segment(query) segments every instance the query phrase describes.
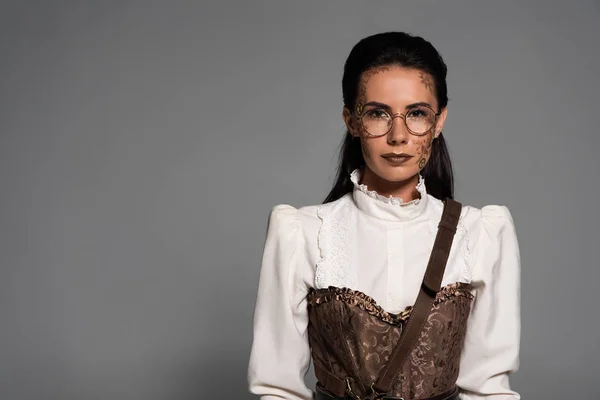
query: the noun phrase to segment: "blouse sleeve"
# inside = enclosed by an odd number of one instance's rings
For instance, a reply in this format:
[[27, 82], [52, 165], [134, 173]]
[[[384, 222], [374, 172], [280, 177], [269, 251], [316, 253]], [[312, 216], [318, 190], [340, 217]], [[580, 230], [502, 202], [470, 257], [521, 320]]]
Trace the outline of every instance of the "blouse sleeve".
[[270, 214], [262, 260], [253, 323], [253, 337], [248, 372], [249, 392], [260, 396], [261, 400], [280, 399], [309, 400], [312, 396], [312, 391], [304, 384], [304, 377], [309, 369], [310, 355], [307, 333], [308, 320], [305, 296], [300, 292], [300, 286], [295, 279], [295, 271], [299, 260], [302, 256], [303, 238], [301, 222], [295, 208], [288, 205], [279, 205], [274, 207]]
[[514, 223], [508, 207], [491, 205], [482, 208], [479, 242], [476, 246], [476, 262], [473, 272], [473, 284], [476, 290], [474, 303], [469, 320], [457, 384], [461, 390], [460, 399], [465, 400], [490, 399], [499, 400], [518, 400], [521, 396], [510, 388], [509, 375], [517, 371], [519, 364], [520, 330], [520, 255]]

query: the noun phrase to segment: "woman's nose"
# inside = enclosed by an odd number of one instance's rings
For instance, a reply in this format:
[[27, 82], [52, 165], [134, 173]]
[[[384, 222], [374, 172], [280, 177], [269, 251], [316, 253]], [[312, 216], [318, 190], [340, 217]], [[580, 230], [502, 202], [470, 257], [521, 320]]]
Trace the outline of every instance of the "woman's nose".
[[390, 144], [395, 143], [406, 143], [410, 134], [408, 131], [403, 118], [401, 115], [394, 115], [392, 118], [392, 127], [388, 135], [388, 141]]

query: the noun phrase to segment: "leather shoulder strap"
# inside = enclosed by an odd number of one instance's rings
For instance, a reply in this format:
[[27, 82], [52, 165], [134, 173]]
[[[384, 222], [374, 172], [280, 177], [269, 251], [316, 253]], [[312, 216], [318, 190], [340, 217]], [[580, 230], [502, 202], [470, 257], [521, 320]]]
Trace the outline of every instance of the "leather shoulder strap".
[[419, 293], [406, 326], [399, 341], [385, 366], [380, 373], [372, 388], [379, 393], [388, 393], [391, 389], [394, 378], [408, 357], [417, 341], [421, 331], [426, 322], [433, 305], [435, 298], [441, 287], [442, 280], [459, 219], [462, 207], [461, 203], [447, 198], [444, 202], [444, 208], [428, 264]]

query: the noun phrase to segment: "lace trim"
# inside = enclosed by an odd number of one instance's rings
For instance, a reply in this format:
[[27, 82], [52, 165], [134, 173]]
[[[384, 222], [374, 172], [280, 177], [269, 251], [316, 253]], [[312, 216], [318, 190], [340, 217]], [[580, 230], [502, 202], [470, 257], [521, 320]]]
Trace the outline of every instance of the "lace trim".
[[410, 310], [408, 308], [398, 314], [394, 314], [386, 311], [371, 297], [362, 292], [355, 290], [330, 286], [330, 287], [322, 289], [317, 289], [311, 288], [309, 291], [308, 306], [314, 306], [326, 303], [332, 300], [340, 301], [357, 307], [381, 319], [385, 322], [395, 325], [400, 325], [407, 319], [410, 314]]
[[[326, 288], [330, 286], [357, 288], [357, 268], [354, 264], [355, 234], [357, 228], [355, 216], [350, 193], [337, 201], [319, 206], [317, 210], [317, 215], [321, 221], [317, 239], [320, 256], [316, 264], [315, 287], [320, 288]], [[460, 215], [455, 242], [460, 242], [455, 251], [459, 252], [464, 264], [458, 277], [454, 276], [451, 278], [469, 284], [472, 280], [471, 251], [468, 232], [464, 225], [463, 220], [464, 213]], [[429, 226], [433, 236], [437, 233], [437, 223], [429, 217]], [[359, 170], [355, 170], [352, 177], [356, 181], [360, 175]], [[441, 212], [443, 204], [440, 200], [437, 205]], [[424, 185], [424, 181], [420, 179], [420, 184]]]
[[[386, 311], [371, 297], [360, 291], [344, 287], [340, 287], [328, 286], [330, 287], [320, 289], [310, 288], [308, 293], [307, 300], [309, 306], [315, 306], [326, 303], [332, 300], [341, 301], [352, 306], [355, 306], [384, 321], [393, 325], [400, 325], [409, 318], [414, 306], [407, 306], [404, 310], [399, 313], [391, 313]], [[451, 298], [461, 296], [466, 296], [470, 301], [475, 296], [471, 293], [472, 287], [469, 283], [459, 282], [455, 282], [442, 287], [436, 296], [434, 303], [435, 306]]]
[[470, 248], [468, 232], [463, 223], [462, 219], [459, 219], [458, 228], [460, 233], [462, 233], [461, 237], [462, 241], [461, 252], [464, 262], [464, 265], [461, 277], [463, 279], [469, 284], [472, 280], [471, 254]]
[[[464, 262], [464, 265], [461, 272], [459, 280], [464, 283], [470, 283], [472, 280], [472, 267], [471, 263], [472, 257], [468, 231], [465, 226], [463, 220], [465, 210], [464, 207], [459, 218], [456, 235], [453, 243], [460, 243], [460, 246], [457, 246], [455, 251], [458, 251]], [[437, 235], [438, 223], [431, 219], [430, 218], [429, 224], [430, 230], [433, 236]], [[440, 216], [443, 211], [443, 203], [439, 201]]]
[[323, 205], [317, 208], [317, 215], [321, 220], [321, 225], [318, 233], [317, 240], [321, 258], [317, 261], [315, 283], [316, 287], [323, 288], [330, 286], [343, 286], [356, 287], [357, 280], [353, 265], [354, 235], [356, 228], [356, 219], [352, 212], [348, 196], [344, 196], [339, 201]]
[[419, 181], [415, 188], [419, 192], [421, 197], [408, 202], [404, 202], [402, 198], [392, 196], [386, 197], [373, 190], [369, 190], [367, 186], [359, 183], [362, 175], [362, 171], [357, 168], [351, 174], [350, 178], [356, 188], [367, 195], [372, 198], [383, 202], [389, 204], [396, 206], [407, 206], [413, 204], [418, 204], [423, 197], [427, 195], [426, 190], [425, 184], [423, 176], [419, 173]]

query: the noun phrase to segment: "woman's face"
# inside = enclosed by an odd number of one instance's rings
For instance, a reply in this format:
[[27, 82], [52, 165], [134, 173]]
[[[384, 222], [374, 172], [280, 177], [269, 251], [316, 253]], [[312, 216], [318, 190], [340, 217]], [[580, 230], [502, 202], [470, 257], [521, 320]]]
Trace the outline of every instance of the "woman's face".
[[[362, 152], [368, 169], [380, 178], [389, 182], [399, 182], [408, 180], [416, 176], [423, 168], [429, 159], [433, 140], [442, 130], [446, 115], [446, 107], [437, 118], [435, 125], [421, 137], [410, 133], [401, 117], [393, 117], [393, 127], [387, 134], [377, 137], [369, 136], [356, 116], [376, 108], [386, 108], [391, 115], [399, 113], [404, 115], [408, 109], [417, 103], [427, 104], [435, 113], [439, 112], [434, 90], [434, 82], [431, 76], [419, 70], [402, 68], [397, 66], [386, 66], [372, 69], [363, 73], [359, 86], [355, 112], [344, 108], [343, 116], [349, 132], [361, 141]], [[411, 157], [398, 161], [388, 157], [393, 153], [405, 153]]]

